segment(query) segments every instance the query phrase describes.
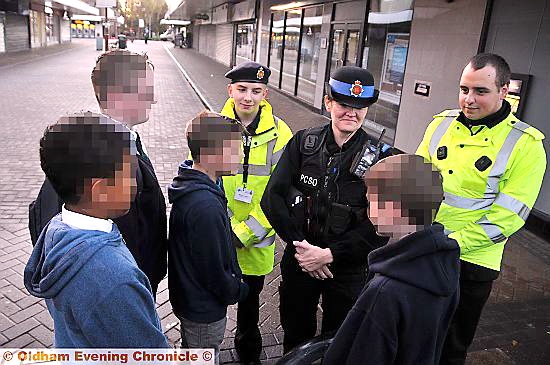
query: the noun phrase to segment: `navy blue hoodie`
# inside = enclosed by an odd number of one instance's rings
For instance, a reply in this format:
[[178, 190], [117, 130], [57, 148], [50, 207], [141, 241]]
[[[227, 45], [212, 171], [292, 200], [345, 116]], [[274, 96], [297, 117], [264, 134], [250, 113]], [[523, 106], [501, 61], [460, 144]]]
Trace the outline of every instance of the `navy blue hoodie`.
[[359, 298], [336, 335], [324, 358], [323, 365], [392, 364], [438, 364], [446, 334], [459, 299], [459, 247], [456, 242], [444, 235], [442, 225], [436, 223], [431, 228], [407, 236], [398, 242], [386, 245], [371, 252], [368, 257], [370, 279]]
[[46, 229], [40, 235], [24, 271], [24, 284], [28, 291], [36, 297], [45, 298], [48, 309], [54, 321], [55, 348], [165, 348], [169, 347], [165, 337], [162, 332], [160, 321], [156, 312], [149, 282], [144, 273], [138, 269], [135, 261], [123, 241], [120, 232], [114, 223], [110, 233], [100, 231], [75, 229], [62, 222], [60, 213], [53, 217]]
[[225, 317], [228, 305], [233, 304], [245, 298], [249, 288], [241, 281], [242, 275], [237, 261], [235, 249], [232, 243], [231, 226], [227, 213], [227, 201], [223, 192], [206, 174], [190, 168], [185, 162], [180, 165], [178, 174], [168, 188], [169, 201], [173, 204], [170, 215], [169, 228], [168, 283], [171, 303], [175, 314], [188, 320], [201, 323], [212, 323]]

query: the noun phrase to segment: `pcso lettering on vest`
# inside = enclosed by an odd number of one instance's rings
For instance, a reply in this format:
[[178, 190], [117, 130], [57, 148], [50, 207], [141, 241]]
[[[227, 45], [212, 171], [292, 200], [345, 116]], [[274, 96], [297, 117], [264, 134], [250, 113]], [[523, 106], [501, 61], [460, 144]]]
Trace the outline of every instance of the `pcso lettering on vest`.
[[318, 182], [317, 178], [315, 178], [302, 174], [301, 175], [299, 180], [305, 184], [315, 187], [317, 186]]

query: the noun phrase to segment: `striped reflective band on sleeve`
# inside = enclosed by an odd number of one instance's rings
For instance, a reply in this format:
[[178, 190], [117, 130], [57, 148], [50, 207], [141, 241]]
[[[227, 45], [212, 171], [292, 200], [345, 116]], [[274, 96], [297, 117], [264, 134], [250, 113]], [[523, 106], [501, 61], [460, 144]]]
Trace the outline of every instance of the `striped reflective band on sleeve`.
[[235, 215], [234, 214], [230, 208], [228, 206], [227, 211], [229, 218], [231, 218]]
[[524, 133], [523, 131], [530, 127], [527, 123], [519, 122], [515, 125], [520, 129], [512, 128], [510, 131], [500, 149], [495, 159], [495, 162], [490, 171], [488, 177], [486, 192], [495, 194], [499, 192], [499, 182], [505, 171], [510, 157], [517, 143]]
[[268, 232], [258, 221], [255, 217], [251, 216], [249, 216], [249, 218], [245, 221], [244, 222], [248, 228], [249, 228], [259, 241], [261, 241], [264, 239]]
[[274, 235], [267, 237], [262, 241], [258, 243], [253, 245], [254, 247], [258, 248], [262, 248], [267, 247], [273, 244], [275, 240], [275, 235]]
[[494, 202], [495, 201], [494, 197], [489, 196], [484, 198], [471, 198], [461, 197], [445, 191], [444, 196], [444, 203], [450, 206], [458, 208], [473, 210], [478, 210], [489, 209]]
[[520, 218], [526, 221], [530, 213], [530, 209], [522, 202], [512, 197], [501, 192], [498, 195], [494, 203], [517, 214]]
[[451, 111], [448, 116], [446, 116], [440, 124], [436, 128], [431, 137], [428, 149], [430, 156], [434, 157], [433, 156], [436, 151], [437, 147], [441, 140], [453, 121], [457, 116]]
[[498, 226], [489, 221], [487, 217], [484, 216], [478, 220], [476, 224], [480, 225], [490, 240], [494, 243], [501, 243], [507, 239], [503, 233]]

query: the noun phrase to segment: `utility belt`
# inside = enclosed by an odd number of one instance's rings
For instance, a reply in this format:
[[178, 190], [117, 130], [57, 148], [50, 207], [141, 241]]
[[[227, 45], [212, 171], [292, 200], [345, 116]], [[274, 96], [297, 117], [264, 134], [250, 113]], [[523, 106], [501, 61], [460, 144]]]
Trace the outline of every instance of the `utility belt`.
[[[296, 229], [303, 232], [307, 236], [312, 237], [315, 243], [322, 246], [323, 243], [327, 241], [329, 237], [336, 235], [340, 235], [351, 229], [356, 223], [366, 219], [366, 208], [362, 207], [353, 207], [348, 205], [335, 202], [329, 202], [324, 206], [315, 205], [313, 200], [318, 200], [313, 196], [304, 194], [300, 190], [291, 185], [287, 199], [287, 204]], [[319, 214], [322, 209], [326, 210]]]

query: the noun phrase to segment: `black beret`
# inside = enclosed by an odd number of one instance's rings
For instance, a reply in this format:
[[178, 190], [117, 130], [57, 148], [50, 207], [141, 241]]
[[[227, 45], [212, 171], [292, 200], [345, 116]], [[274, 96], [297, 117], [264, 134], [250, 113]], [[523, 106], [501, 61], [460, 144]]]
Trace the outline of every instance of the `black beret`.
[[379, 93], [374, 87], [374, 78], [370, 72], [362, 68], [354, 66], [343, 66], [335, 71], [331, 76], [329, 81], [326, 85], [326, 91], [329, 97], [337, 101], [338, 103], [356, 108], [364, 108], [369, 106], [377, 101]]
[[236, 66], [225, 74], [225, 77], [231, 79], [231, 83], [242, 82], [250, 82], [267, 84], [271, 72], [268, 67], [266, 67], [258, 63], [250, 61], [247, 61]]

